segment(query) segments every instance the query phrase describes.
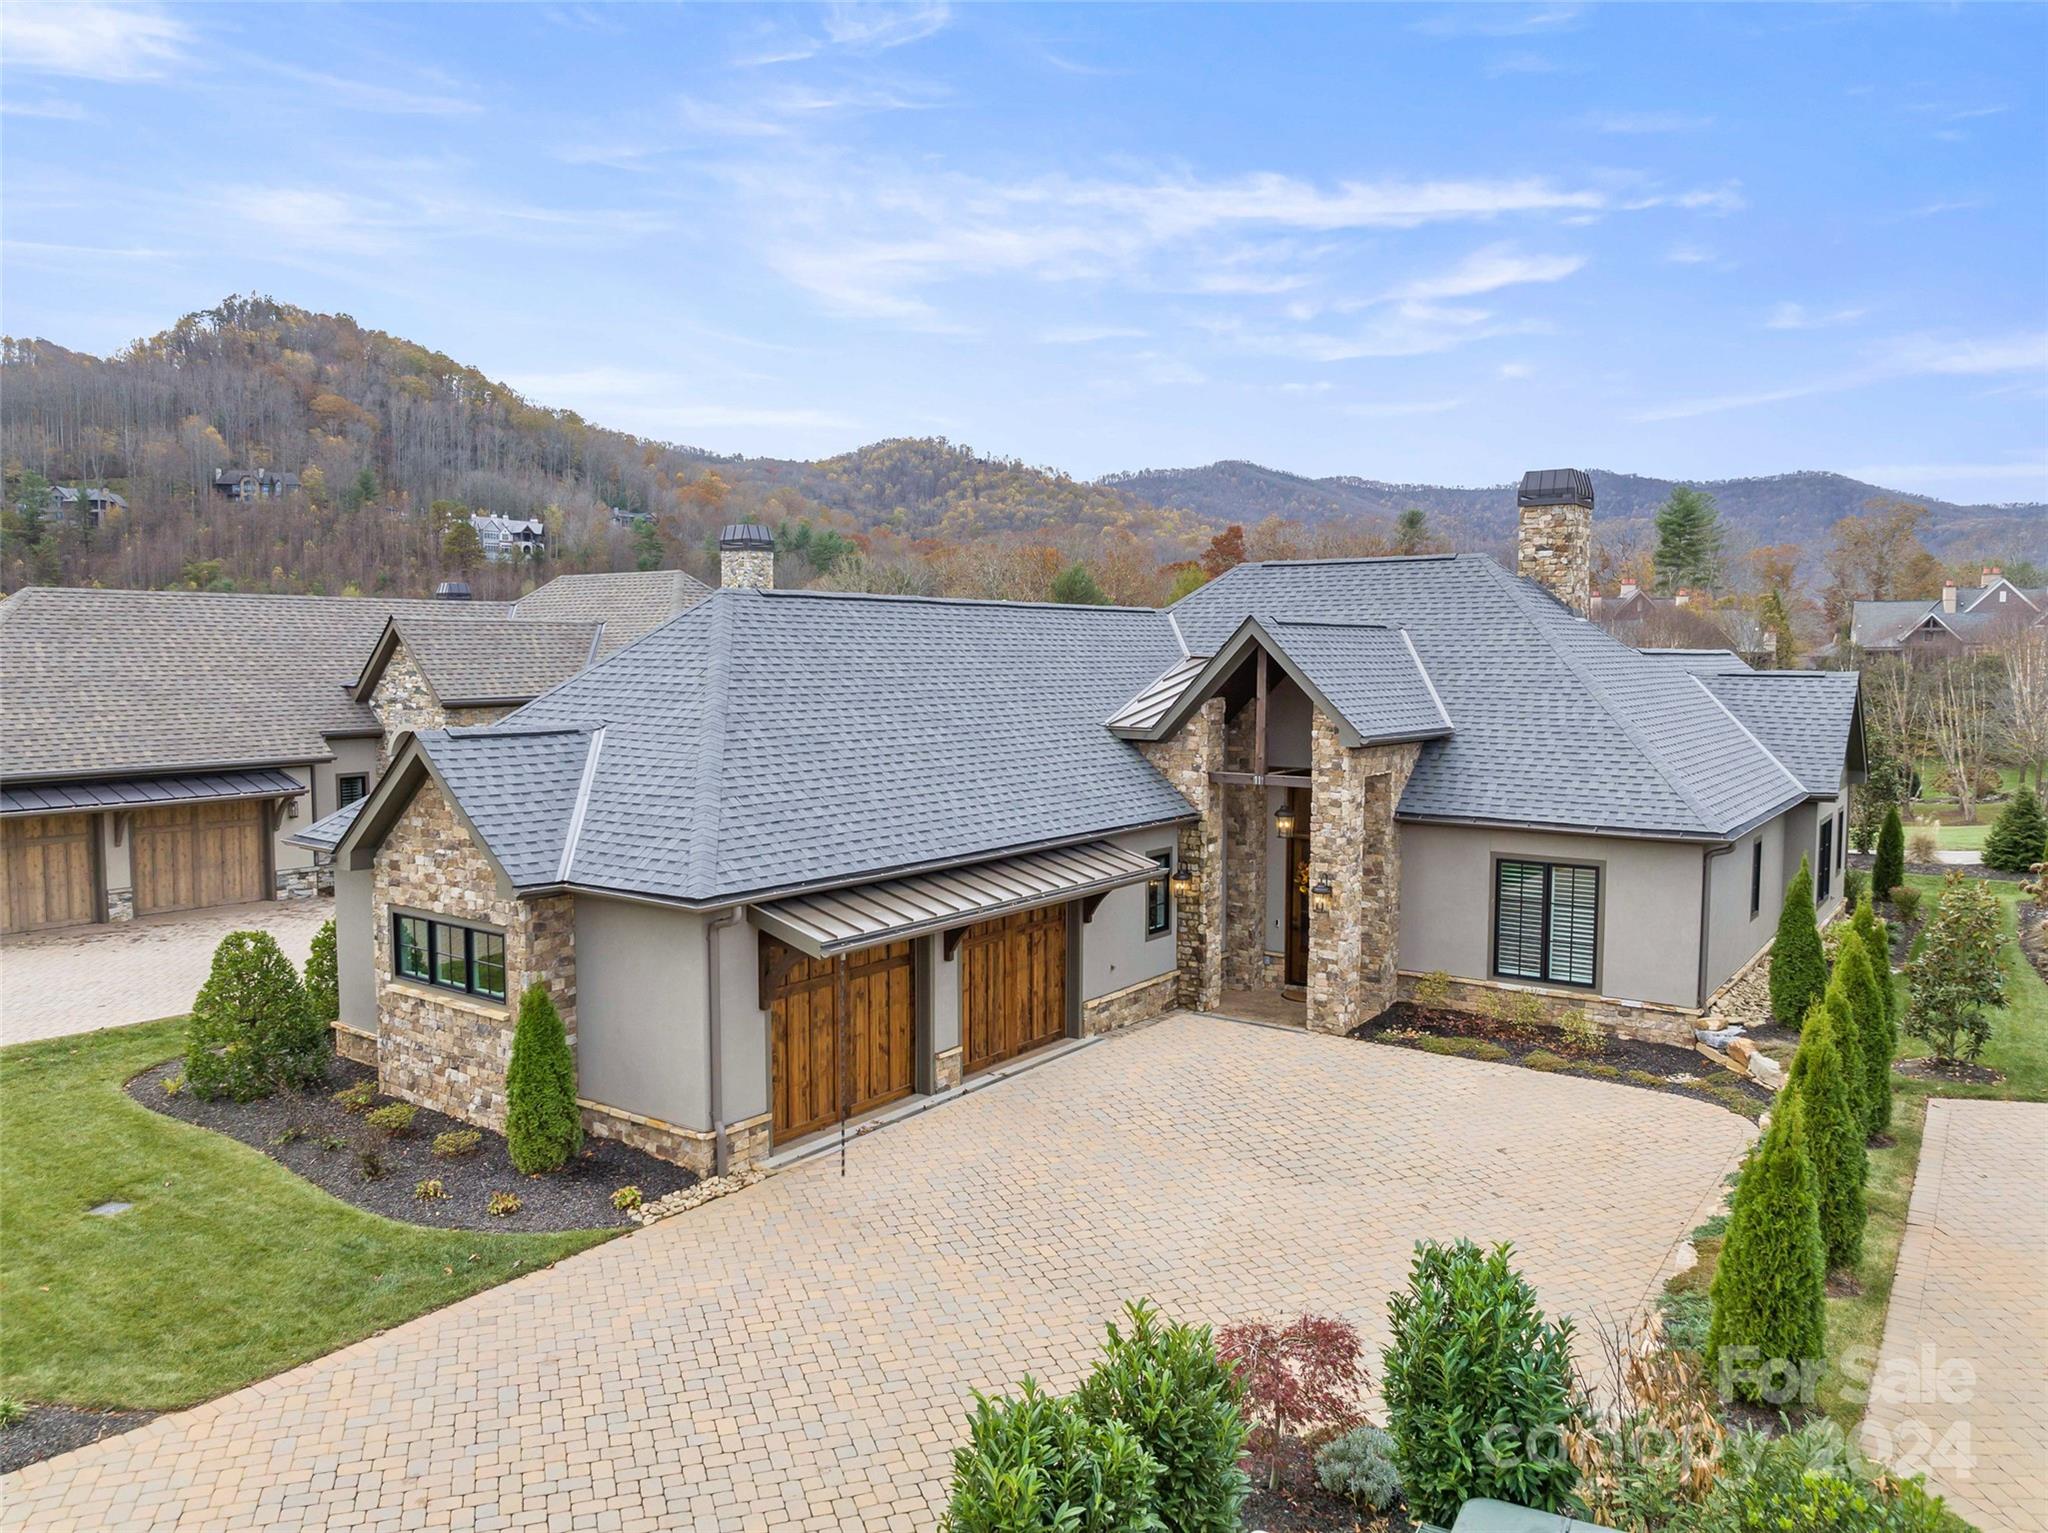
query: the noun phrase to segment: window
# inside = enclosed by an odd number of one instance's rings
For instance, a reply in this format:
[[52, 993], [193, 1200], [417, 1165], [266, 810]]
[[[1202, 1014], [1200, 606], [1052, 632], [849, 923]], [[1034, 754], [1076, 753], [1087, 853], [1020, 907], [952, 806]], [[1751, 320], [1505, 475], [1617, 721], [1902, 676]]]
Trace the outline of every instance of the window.
[[1847, 839], [1846, 832], [1846, 809], [1838, 811], [1835, 821], [1834, 831], [1836, 868], [1839, 872], [1845, 867]]
[[506, 993], [504, 935], [408, 915], [393, 916], [393, 971], [400, 977], [501, 1001]]
[[1170, 929], [1172, 917], [1171, 896], [1167, 880], [1172, 870], [1174, 854], [1170, 849], [1151, 854], [1153, 861], [1159, 865], [1162, 874], [1146, 884], [1146, 905], [1145, 930], [1148, 937], [1162, 935]]
[[1496, 864], [1494, 971], [1497, 976], [1589, 987], [1595, 983], [1598, 920], [1599, 870], [1592, 867], [1504, 859]]
[[1753, 921], [1760, 914], [1763, 879], [1764, 851], [1760, 835], [1757, 840], [1753, 843], [1750, 898], [1750, 917]]
[[1817, 903], [1827, 900], [1831, 889], [1834, 864], [1833, 847], [1835, 825], [1833, 818], [1821, 820], [1820, 828], [1815, 895]]
[[367, 796], [367, 776], [363, 774], [350, 774], [337, 777], [338, 807], [345, 807]]

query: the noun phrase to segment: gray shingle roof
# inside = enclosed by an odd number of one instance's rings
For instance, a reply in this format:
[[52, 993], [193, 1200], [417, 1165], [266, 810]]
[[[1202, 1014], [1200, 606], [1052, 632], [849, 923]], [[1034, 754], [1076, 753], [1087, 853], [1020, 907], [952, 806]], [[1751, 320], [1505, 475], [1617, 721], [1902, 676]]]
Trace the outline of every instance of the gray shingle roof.
[[1794, 774], [1810, 795], [1832, 795], [1838, 791], [1845, 762], [1845, 744], [1852, 728], [1860, 683], [1859, 673], [1851, 671], [1749, 671], [1702, 676], [1697, 679]]
[[360, 798], [286, 837], [291, 843], [329, 852], [334, 850], [369, 800]]
[[1895, 643], [1902, 634], [1914, 627], [1930, 613], [1940, 609], [1939, 599], [1909, 601], [1856, 601], [1852, 606], [1851, 643], [1863, 648], [1879, 648]]
[[1509, 575], [1484, 555], [1244, 564], [1186, 597], [1173, 609], [1194, 650], [1218, 646], [1247, 615], [1269, 622], [1325, 620], [1403, 625], [1456, 728], [1450, 738], [1425, 744], [1399, 808], [1404, 817], [1488, 820], [1718, 839], [1803, 799], [1801, 785], [1681, 668], [1649, 660], [1568, 611], [1541, 587]]
[[605, 631], [600, 652], [608, 655], [639, 638], [710, 594], [710, 588], [684, 571], [664, 570], [559, 576], [511, 605], [512, 615], [519, 618], [604, 623]]
[[575, 814], [584, 770], [595, 732], [579, 728], [494, 728], [486, 730], [423, 731], [417, 738], [420, 747], [512, 882], [521, 887], [551, 885], [561, 880], [564, 845]]
[[[591, 660], [603, 633], [602, 623], [494, 618], [449, 618], [408, 614], [395, 619], [377, 654], [384, 655], [389, 638], [400, 640], [444, 707], [528, 701], [583, 669]], [[358, 694], [367, 698], [384, 666], [374, 658], [358, 683]]]
[[1751, 672], [1751, 667], [1732, 650], [1716, 649], [1638, 648], [1637, 653], [1652, 661], [1675, 666], [1697, 674], [1710, 675], [1728, 672]]
[[[1181, 653], [1162, 614], [1149, 610], [770, 591], [722, 590], [642, 640], [528, 705], [497, 730], [462, 732], [474, 743], [513, 727], [606, 728], [571, 870], [574, 883], [702, 902], [958, 862], [1191, 817], [1188, 805], [1138, 753], [1101, 726], [1109, 712]], [[526, 773], [523, 747], [510, 746], [490, 766], [515, 794]]]

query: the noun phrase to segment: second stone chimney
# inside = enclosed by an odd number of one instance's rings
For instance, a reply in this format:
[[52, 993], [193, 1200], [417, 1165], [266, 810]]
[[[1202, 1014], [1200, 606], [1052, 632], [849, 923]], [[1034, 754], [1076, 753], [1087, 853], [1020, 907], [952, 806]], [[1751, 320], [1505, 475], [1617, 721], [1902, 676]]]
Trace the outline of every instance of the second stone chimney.
[[1591, 609], [1592, 523], [1594, 493], [1589, 474], [1577, 469], [1555, 469], [1526, 472], [1518, 489], [1517, 573], [1543, 584], [1573, 612], [1586, 617]]
[[1955, 580], [1949, 579], [1944, 582], [1941, 598], [1942, 610], [1946, 613], [1956, 613], [1958, 606], [1958, 587]]
[[772, 589], [774, 584], [774, 538], [769, 529], [757, 524], [728, 524], [722, 530], [719, 541], [721, 588]]

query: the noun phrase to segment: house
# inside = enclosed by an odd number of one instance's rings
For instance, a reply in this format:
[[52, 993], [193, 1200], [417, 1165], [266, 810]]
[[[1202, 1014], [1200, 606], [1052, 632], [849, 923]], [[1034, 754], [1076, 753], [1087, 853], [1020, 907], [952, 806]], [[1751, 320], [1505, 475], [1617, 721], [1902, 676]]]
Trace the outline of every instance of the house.
[[1999, 567], [1985, 566], [1975, 587], [1961, 587], [1949, 579], [1938, 598], [1903, 601], [1855, 601], [1851, 614], [1850, 646], [1874, 654], [1947, 657], [1994, 645], [2020, 629], [2048, 625], [2048, 587], [2022, 588], [2007, 580]]
[[491, 721], [654, 627], [707, 592], [687, 574], [665, 572], [563, 577], [512, 603], [442, 602], [28, 587], [0, 606], [0, 930], [9, 934], [312, 893], [331, 880], [313, 852], [291, 840], [290, 832], [365, 796], [377, 778], [386, 736], [380, 708], [415, 729]]
[[1719, 606], [1709, 593], [1681, 587], [1666, 598], [1647, 592], [1633, 579], [1620, 581], [1616, 596], [1593, 593], [1590, 615], [1624, 641], [1641, 648], [1646, 639], [1658, 643], [1682, 642], [1693, 647], [1729, 647], [1752, 667], [1768, 665], [1775, 654], [1775, 644], [1753, 613], [1736, 606]]
[[574, 1041], [587, 1128], [706, 1172], [748, 1163], [1046, 1047], [1188, 1006], [1347, 1032], [1423, 986], [1686, 1043], [1706, 1006], [1766, 950], [1799, 859], [1814, 863], [1821, 916], [1839, 910], [1849, 790], [1863, 763], [1855, 674], [1752, 672], [1732, 657], [1643, 655], [1588, 621], [1592, 486], [1578, 471], [1546, 471], [1523, 481], [1517, 576], [1473, 555], [1243, 564], [1164, 611], [775, 590], [767, 532], [727, 528], [720, 591], [489, 726], [394, 733], [389, 767], [368, 799], [297, 834], [334, 855], [343, 999], [337, 1046], [376, 1067], [384, 1091], [484, 1125], [503, 1126], [513, 1009], [529, 984], [549, 986]]
[[478, 535], [486, 557], [493, 561], [542, 558], [545, 554], [547, 533], [544, 521], [537, 519], [511, 518], [483, 513], [470, 515], [469, 522]]
[[82, 505], [88, 525], [97, 529], [110, 511], [126, 511], [128, 504], [124, 497], [104, 487], [74, 488], [55, 486], [50, 491], [51, 504], [62, 513], [71, 513]]
[[284, 498], [298, 492], [301, 488], [299, 475], [292, 472], [280, 472], [267, 469], [227, 469], [216, 470], [213, 480], [213, 491], [224, 498], [243, 501]]

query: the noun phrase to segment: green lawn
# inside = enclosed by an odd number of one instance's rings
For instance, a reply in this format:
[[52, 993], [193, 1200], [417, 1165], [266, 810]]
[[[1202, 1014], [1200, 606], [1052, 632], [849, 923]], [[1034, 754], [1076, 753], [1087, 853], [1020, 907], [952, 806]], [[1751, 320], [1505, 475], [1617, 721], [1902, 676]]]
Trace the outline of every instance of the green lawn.
[[[1906, 831], [1909, 838], [1917, 828], [1913, 821], [1932, 817], [1939, 822], [1935, 831], [1939, 846], [1945, 850], [1981, 850], [1984, 839], [2004, 805], [2004, 801], [1992, 804], [1978, 803], [1973, 821], [1961, 822], [1955, 802], [1945, 797], [1914, 800], [1906, 809]], [[2023, 774], [2018, 767], [1998, 767], [2002, 794], [2009, 798], [2018, 791]], [[1931, 782], [1941, 769], [1939, 761], [1927, 760], [1920, 763], [1922, 780]]]
[[[0, 1394], [29, 1401], [163, 1409], [193, 1404], [310, 1359], [596, 1243], [614, 1230], [538, 1235], [426, 1230], [364, 1213], [321, 1192], [251, 1147], [151, 1112], [125, 1096], [124, 1081], [182, 1050], [183, 1019], [166, 1020], [0, 1050], [0, 1390]], [[136, 1205], [118, 1218], [89, 1217], [85, 1209], [113, 1198]]]

